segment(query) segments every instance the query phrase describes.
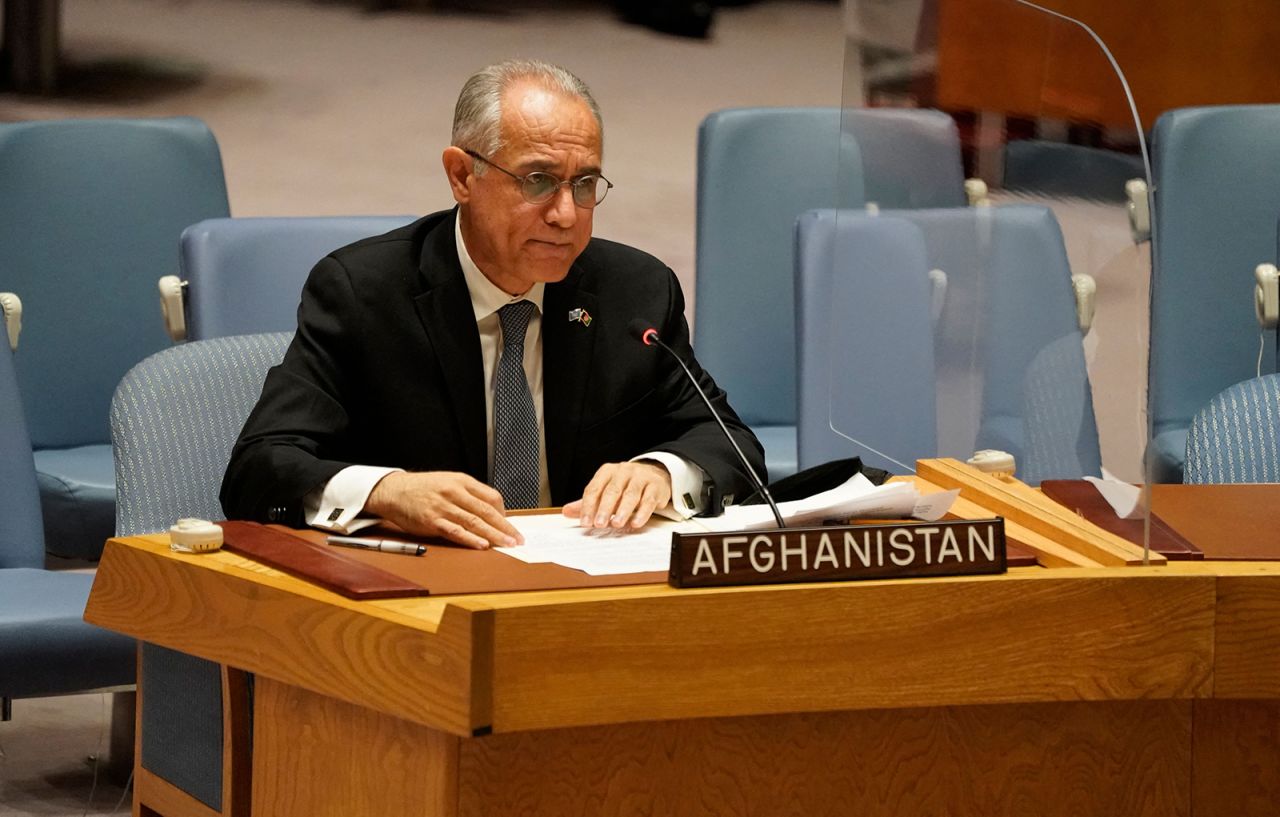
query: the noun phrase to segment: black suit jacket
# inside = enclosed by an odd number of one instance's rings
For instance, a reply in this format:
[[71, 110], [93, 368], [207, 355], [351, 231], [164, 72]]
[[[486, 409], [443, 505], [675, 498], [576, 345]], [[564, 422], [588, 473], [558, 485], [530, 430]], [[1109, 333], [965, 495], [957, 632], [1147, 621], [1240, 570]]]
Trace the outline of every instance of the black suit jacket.
[[[487, 481], [485, 397], [479, 336], [469, 294], [456, 253], [453, 210], [335, 251], [315, 266], [302, 292], [297, 333], [282, 363], [269, 371], [261, 397], [234, 446], [220, 497], [227, 516], [302, 525], [302, 498], [350, 464], [393, 466], [415, 471], [454, 470]], [[675, 274], [651, 256], [617, 243], [593, 238], [563, 281], [546, 286], [543, 309], [544, 410], [549, 482], [554, 504], [576, 500], [600, 465], [651, 451], [671, 451], [703, 467], [721, 493], [743, 497], [751, 491], [748, 476], [698, 397], [669, 356], [632, 338], [626, 327], [635, 317], [648, 321], [691, 367], [758, 473], [764, 473], [761, 445], [727, 405], [724, 394], [692, 358], [682, 296]], [[592, 319], [588, 326], [567, 317], [573, 308], [585, 309]]]

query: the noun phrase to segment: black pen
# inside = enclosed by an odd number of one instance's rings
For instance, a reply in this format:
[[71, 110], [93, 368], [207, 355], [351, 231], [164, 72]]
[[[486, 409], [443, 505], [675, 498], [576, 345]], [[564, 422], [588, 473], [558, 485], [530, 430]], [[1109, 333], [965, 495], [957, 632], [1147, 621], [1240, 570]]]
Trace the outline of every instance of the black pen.
[[415, 556], [425, 555], [426, 549], [424, 545], [398, 541], [346, 536], [328, 536], [327, 540], [328, 544], [333, 545]]

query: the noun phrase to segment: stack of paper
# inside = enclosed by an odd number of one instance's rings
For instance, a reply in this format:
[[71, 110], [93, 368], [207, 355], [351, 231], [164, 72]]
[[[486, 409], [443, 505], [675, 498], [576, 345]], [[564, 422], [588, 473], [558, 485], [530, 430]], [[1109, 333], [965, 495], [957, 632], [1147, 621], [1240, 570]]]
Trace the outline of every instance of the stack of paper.
[[685, 524], [655, 518], [640, 531], [626, 532], [579, 527], [577, 520], [553, 513], [549, 514], [510, 517], [509, 521], [523, 534], [526, 543], [522, 546], [496, 549], [503, 553], [529, 563], [553, 563], [580, 570], [591, 575], [607, 575], [668, 570], [672, 532], [684, 530]]
[[[777, 527], [768, 505], [730, 506], [721, 517], [692, 519], [675, 522], [655, 517], [640, 531], [626, 532], [578, 527], [577, 520], [555, 514], [510, 517], [510, 521], [525, 537], [525, 545], [498, 551], [529, 563], [553, 563], [583, 571], [593, 576], [668, 570], [672, 533], [716, 532], [765, 529]], [[945, 491], [922, 497], [913, 483], [904, 481], [875, 486], [860, 473], [838, 487], [807, 498], [777, 505], [788, 527], [816, 526], [829, 519], [842, 521], [852, 518], [917, 518], [935, 522], [947, 513], [959, 491]]]

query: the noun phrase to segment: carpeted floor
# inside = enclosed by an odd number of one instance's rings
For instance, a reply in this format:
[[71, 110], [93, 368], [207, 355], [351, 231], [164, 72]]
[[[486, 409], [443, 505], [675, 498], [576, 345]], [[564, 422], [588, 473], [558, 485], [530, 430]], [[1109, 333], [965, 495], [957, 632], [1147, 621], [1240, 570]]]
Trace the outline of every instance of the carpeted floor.
[[[508, 56], [535, 56], [564, 64], [593, 86], [606, 122], [606, 173], [617, 186], [596, 216], [596, 234], [639, 246], [661, 257], [677, 271], [692, 302], [696, 130], [709, 111], [743, 105], [839, 105], [841, 100], [842, 20], [839, 4], [814, 0], [771, 0], [718, 10], [710, 41], [683, 40], [618, 22], [608, 2], [456, 2], [451, 6], [369, 14], [360, 3], [305, 0], [65, 0], [64, 52], [69, 67], [64, 90], [53, 99], [0, 94], [0, 121], [63, 117], [192, 115], [207, 121], [221, 143], [233, 214], [243, 216], [428, 212], [452, 205], [437, 158], [448, 140], [453, 103], [463, 79], [480, 66]], [[103, 695], [14, 702], [14, 720], [0, 725], [0, 815], [128, 814], [128, 805], [111, 812], [122, 791], [101, 778], [90, 802], [93, 771], [86, 758], [103, 750], [110, 706]]]
[[129, 802], [120, 786], [110, 781], [101, 769], [95, 782], [95, 759], [100, 758], [105, 764], [112, 697], [108, 693], [55, 698], [18, 700], [13, 703], [13, 721], [0, 724], [0, 815], [7, 817], [52, 817], [130, 813]]

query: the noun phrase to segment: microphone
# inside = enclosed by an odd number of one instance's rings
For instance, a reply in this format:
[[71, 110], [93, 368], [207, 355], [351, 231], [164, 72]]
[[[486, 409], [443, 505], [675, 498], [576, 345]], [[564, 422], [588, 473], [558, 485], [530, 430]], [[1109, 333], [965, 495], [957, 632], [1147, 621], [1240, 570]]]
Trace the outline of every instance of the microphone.
[[681, 357], [662, 341], [656, 329], [637, 317], [628, 323], [628, 332], [647, 346], [656, 346], [662, 349], [676, 361], [702, 400], [744, 466], [756, 490], [766, 502], [771, 510], [779, 529], [785, 528], [785, 524], [778, 508], [766, 486], [757, 474], [736, 441], [731, 435], [721, 417]]

